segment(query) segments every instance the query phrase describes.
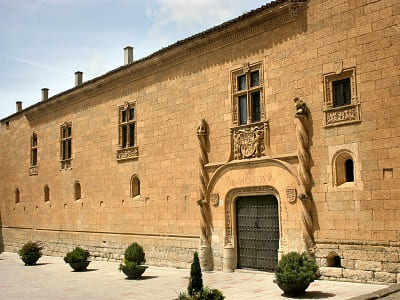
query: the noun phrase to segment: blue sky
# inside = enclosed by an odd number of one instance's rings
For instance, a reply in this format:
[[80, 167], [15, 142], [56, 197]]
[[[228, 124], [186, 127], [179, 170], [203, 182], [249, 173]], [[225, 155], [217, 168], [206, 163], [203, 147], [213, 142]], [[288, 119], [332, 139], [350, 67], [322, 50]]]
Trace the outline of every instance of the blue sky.
[[123, 48], [128, 45], [134, 47], [134, 59], [139, 59], [175, 42], [212, 27], [259, 7], [270, 1], [264, 0], [112, 0], [0, 0], [0, 120], [14, 113], [16, 101], [23, 101], [23, 109], [41, 100], [41, 88], [48, 87], [50, 97], [74, 86], [74, 73], [79, 70], [83, 72], [83, 80], [87, 81], [123, 65]]

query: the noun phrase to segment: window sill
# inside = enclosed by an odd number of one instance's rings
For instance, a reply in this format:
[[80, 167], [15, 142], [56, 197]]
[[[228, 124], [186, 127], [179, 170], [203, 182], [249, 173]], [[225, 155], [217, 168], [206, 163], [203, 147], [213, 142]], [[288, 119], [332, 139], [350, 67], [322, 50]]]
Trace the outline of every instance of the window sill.
[[72, 159], [67, 159], [69, 160], [60, 160], [61, 168], [61, 170], [68, 170], [72, 169]]
[[35, 166], [31, 166], [29, 169], [29, 176], [33, 176], [38, 175], [38, 167], [37, 165]]
[[116, 153], [116, 160], [118, 161], [122, 161], [136, 159], [139, 157], [138, 147], [136, 146], [134, 147], [125, 148], [121, 149], [118, 149]]
[[358, 103], [356, 104], [352, 104], [344, 106], [328, 108], [324, 109], [323, 111], [325, 115], [324, 118], [324, 128], [326, 128], [343, 125], [357, 123], [361, 122], [360, 115], [360, 104]]

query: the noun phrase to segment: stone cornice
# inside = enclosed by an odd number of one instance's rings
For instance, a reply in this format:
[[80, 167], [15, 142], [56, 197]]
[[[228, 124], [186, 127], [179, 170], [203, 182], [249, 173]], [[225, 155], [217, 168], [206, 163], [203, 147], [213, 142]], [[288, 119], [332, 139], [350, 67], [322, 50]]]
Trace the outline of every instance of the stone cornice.
[[[63, 107], [78, 103], [89, 97], [119, 88], [124, 84], [133, 82], [187, 61], [219, 49], [252, 37], [263, 32], [269, 31], [273, 29], [296, 20], [307, 3], [305, 0], [286, 0], [284, 1], [278, 1], [273, 5], [269, 5], [231, 21], [184, 40], [176, 43], [149, 56], [125, 66], [120, 67], [94, 79], [86, 82], [79, 86], [68, 90], [54, 96], [45, 101], [37, 103], [27, 108], [18, 114], [23, 113], [29, 121], [39, 118]], [[5, 119], [10, 119], [14, 114]]]

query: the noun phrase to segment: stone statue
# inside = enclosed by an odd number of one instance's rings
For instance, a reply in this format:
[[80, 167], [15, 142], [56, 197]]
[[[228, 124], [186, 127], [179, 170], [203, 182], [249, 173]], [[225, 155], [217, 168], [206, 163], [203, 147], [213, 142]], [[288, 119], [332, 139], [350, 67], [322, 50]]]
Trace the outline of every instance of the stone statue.
[[307, 109], [306, 105], [304, 101], [297, 97], [296, 96], [293, 100], [295, 104], [294, 104], [296, 112], [295, 115], [296, 116], [306, 115], [307, 111]]

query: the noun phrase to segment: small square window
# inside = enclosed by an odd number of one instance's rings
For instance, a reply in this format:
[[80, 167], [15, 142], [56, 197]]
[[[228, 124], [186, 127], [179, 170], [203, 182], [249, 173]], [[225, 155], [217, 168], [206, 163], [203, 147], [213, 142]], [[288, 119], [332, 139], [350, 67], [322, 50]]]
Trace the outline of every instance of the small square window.
[[347, 105], [351, 104], [351, 90], [350, 77], [345, 79], [335, 81], [332, 83], [333, 101], [333, 106], [336, 107]]

